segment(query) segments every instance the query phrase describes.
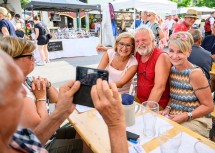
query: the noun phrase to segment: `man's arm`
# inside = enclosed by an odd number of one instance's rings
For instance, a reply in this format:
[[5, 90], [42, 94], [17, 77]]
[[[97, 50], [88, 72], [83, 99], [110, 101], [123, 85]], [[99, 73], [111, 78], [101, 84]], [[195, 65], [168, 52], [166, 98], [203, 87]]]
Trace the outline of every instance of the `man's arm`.
[[44, 144], [45, 144], [64, 121], [73, 111], [75, 108], [75, 104], [72, 103], [73, 99], [73, 95], [77, 92], [80, 87], [80, 82], [78, 81], [71, 81], [63, 85], [59, 90], [58, 103], [57, 103], [55, 111], [48, 117], [43, 120], [34, 130], [35, 135], [36, 135], [43, 145]]
[[108, 82], [103, 80], [99, 79], [98, 78], [96, 85], [93, 86], [91, 92], [91, 96], [95, 107], [99, 112], [107, 125], [110, 139], [111, 148], [111, 152], [114, 153], [120, 153], [118, 152], [127, 153], [128, 151], [128, 145], [126, 137], [126, 128], [124, 114], [121, 101], [120, 95], [116, 86], [114, 83], [111, 83], [109, 87]]
[[149, 100], [158, 102], [160, 99], [162, 95], [165, 90], [166, 84], [168, 80], [169, 75], [171, 67], [171, 63], [170, 63], [168, 55], [166, 53], [162, 53], [158, 58], [158, 59], [155, 66], [155, 76], [154, 87], [152, 89], [148, 99]]
[[9, 36], [10, 35], [7, 28], [6, 27], [2, 27], [1, 32], [2, 30], [3, 36]]

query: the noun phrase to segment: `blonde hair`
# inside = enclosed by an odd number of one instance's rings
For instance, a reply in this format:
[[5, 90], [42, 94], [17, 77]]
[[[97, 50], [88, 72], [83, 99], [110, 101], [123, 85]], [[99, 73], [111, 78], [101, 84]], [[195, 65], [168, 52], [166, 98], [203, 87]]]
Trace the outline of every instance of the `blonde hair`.
[[135, 51], [135, 42], [134, 37], [131, 33], [127, 32], [124, 32], [120, 34], [116, 39], [114, 46], [114, 51], [117, 52], [117, 46], [120, 40], [124, 38], [130, 38], [132, 42], [132, 48], [131, 55], [133, 55]]
[[31, 42], [27, 40], [23, 39], [21, 39], [17, 37], [5, 36], [7, 37], [2, 37], [0, 40], [0, 48], [12, 57], [14, 58], [20, 55], [23, 55], [28, 53], [32, 53], [35, 49], [35, 45]]
[[192, 46], [194, 43], [192, 35], [188, 32], [179, 32], [172, 34], [169, 40], [168, 44], [176, 44], [180, 50], [184, 53], [185, 53], [191, 50], [192, 48]]
[[0, 13], [4, 15], [6, 18], [8, 16], [8, 12], [6, 8], [2, 7], [0, 7]]

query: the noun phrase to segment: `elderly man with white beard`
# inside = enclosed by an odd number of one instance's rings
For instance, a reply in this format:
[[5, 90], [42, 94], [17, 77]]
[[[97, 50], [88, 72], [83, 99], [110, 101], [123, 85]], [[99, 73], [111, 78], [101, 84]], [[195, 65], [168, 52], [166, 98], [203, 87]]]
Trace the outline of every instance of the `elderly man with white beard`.
[[136, 101], [141, 103], [145, 101], [154, 101], [159, 103], [160, 110], [161, 110], [167, 107], [166, 106], [169, 100], [170, 95], [169, 94], [169, 83], [168, 79], [170, 71], [171, 65], [168, 55], [164, 51], [160, 49], [155, 47], [155, 40], [153, 32], [147, 27], [143, 26], [139, 28], [138, 28], [136, 32], [135, 33], [135, 37], [136, 57], [138, 62], [137, 77], [137, 89], [135, 99]]

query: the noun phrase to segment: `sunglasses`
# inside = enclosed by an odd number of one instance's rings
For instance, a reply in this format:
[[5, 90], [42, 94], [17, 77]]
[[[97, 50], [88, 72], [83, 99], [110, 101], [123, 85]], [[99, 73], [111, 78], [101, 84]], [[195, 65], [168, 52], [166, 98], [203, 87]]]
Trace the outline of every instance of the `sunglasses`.
[[16, 59], [26, 57], [31, 57], [31, 61], [34, 57], [34, 54], [29, 54], [25, 55], [20, 55], [13, 58]]
[[152, 15], [150, 14], [146, 15], [149, 17]]

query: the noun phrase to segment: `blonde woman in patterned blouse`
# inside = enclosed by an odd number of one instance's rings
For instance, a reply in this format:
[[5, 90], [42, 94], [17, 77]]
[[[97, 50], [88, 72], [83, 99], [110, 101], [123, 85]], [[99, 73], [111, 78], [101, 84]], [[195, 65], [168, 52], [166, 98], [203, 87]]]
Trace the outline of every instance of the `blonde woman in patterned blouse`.
[[189, 62], [187, 58], [188, 58], [191, 52], [193, 41], [192, 35], [187, 32], [179, 32], [174, 34], [170, 37], [169, 44], [169, 55], [170, 61], [174, 67], [171, 68], [170, 79], [170, 100], [165, 110], [161, 112], [161, 114], [167, 116], [172, 120], [183, 125], [184, 126], [206, 137], [209, 137], [209, 132], [212, 127], [212, 121], [210, 113], [214, 110], [213, 102], [210, 87], [202, 69], [195, 65]]

